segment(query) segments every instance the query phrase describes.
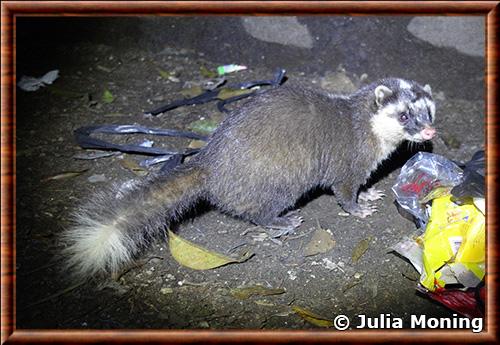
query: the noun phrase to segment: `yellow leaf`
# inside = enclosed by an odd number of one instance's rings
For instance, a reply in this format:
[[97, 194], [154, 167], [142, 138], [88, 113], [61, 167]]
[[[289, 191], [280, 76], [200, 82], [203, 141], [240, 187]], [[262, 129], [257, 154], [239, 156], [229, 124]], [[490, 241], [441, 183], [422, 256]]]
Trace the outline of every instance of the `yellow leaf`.
[[183, 266], [197, 270], [203, 270], [210, 269], [233, 263], [240, 263], [249, 259], [254, 254], [250, 253], [246, 253], [238, 259], [234, 259], [216, 252], [211, 251], [205, 248], [184, 239], [176, 235], [172, 231], [168, 230], [170, 252], [176, 261]]
[[330, 327], [334, 326], [332, 321], [328, 319], [318, 315], [306, 309], [296, 306], [292, 306], [292, 310], [301, 317], [308, 322], [317, 326], [322, 327]]

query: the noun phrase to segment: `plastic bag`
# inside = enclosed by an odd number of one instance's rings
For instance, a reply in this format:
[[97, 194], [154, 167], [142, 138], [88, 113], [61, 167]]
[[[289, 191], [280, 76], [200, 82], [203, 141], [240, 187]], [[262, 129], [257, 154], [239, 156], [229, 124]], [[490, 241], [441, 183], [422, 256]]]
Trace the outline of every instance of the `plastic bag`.
[[425, 152], [419, 152], [410, 159], [403, 167], [399, 175], [396, 183], [392, 189], [400, 206], [415, 217], [420, 227], [424, 226], [428, 222], [429, 216], [426, 210], [426, 204], [431, 200], [441, 196], [449, 194], [452, 188], [462, 182], [463, 178], [463, 172], [456, 164], [444, 157], [439, 155]]
[[463, 182], [455, 187], [451, 191], [452, 195], [458, 198], [465, 197], [477, 197], [484, 198], [485, 194], [485, 152], [486, 151], [482, 150], [475, 153], [470, 161], [466, 163], [463, 173]]

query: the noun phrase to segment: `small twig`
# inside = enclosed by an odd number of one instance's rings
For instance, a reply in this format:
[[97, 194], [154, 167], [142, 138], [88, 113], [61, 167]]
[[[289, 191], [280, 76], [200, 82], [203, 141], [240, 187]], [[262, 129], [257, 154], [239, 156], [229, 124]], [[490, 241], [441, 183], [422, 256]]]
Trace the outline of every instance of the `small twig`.
[[309, 231], [305, 233], [295, 236], [291, 237], [288, 237], [287, 240], [293, 240], [306, 236], [312, 232], [314, 230], [310, 230], [312, 231]]
[[242, 242], [234, 246], [227, 251], [227, 253], [231, 253], [236, 249], [243, 246], [248, 244], [247, 240]]
[[150, 261], [153, 259], [158, 259], [162, 260], [165, 258], [158, 256], [152, 256], [150, 257], [145, 259], [134, 263], [133, 265], [128, 268], [124, 270], [120, 273], [116, 275], [112, 275], [112, 279], [116, 281], [117, 281], [124, 275], [131, 271], [131, 270], [139, 268], [145, 265]]

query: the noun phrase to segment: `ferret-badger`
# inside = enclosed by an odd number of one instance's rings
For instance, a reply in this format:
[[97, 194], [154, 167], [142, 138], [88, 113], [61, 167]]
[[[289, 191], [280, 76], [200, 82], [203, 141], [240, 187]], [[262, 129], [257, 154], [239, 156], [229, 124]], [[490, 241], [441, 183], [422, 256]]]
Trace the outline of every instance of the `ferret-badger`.
[[[78, 278], [87, 278], [106, 272], [115, 273], [132, 260], [159, 233], [163, 232], [166, 226], [199, 200], [204, 199], [221, 211], [258, 225], [270, 228], [292, 230], [301, 225], [302, 219], [295, 211], [288, 212], [303, 194], [317, 186], [332, 189], [340, 205], [346, 212], [359, 217], [370, 216], [376, 209], [366, 203], [357, 203], [359, 188], [364, 184], [380, 162], [386, 158], [405, 140], [420, 142], [433, 138], [436, 131], [432, 126], [435, 115], [435, 107], [429, 85], [422, 86], [413, 81], [389, 78], [368, 85], [348, 96], [334, 95], [300, 86], [283, 86], [258, 95], [228, 116], [215, 131], [204, 148], [195, 156], [166, 175], [157, 174], [126, 189], [113, 189], [96, 196], [76, 212], [75, 225], [63, 233], [68, 270]], [[377, 199], [381, 194], [376, 191], [359, 197], [366, 201]]]

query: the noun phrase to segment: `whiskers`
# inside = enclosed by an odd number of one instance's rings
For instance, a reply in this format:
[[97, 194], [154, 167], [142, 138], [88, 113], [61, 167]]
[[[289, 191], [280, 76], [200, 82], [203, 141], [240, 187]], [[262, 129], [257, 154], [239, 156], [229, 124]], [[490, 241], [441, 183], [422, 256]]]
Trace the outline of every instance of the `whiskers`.
[[421, 151], [428, 151], [432, 148], [432, 144], [428, 141], [419, 142], [408, 140], [406, 142], [406, 148], [409, 152], [413, 152], [415, 153]]

